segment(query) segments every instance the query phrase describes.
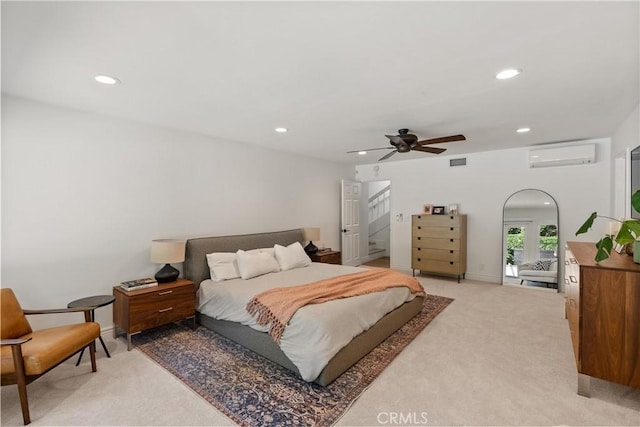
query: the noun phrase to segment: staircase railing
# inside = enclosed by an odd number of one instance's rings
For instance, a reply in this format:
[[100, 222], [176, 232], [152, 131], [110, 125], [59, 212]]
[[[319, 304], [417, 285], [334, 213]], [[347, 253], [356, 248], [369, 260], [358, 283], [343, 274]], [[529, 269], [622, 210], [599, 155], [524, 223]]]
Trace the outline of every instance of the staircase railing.
[[379, 191], [368, 199], [369, 217], [369, 224], [384, 216], [388, 214], [390, 209], [390, 185]]

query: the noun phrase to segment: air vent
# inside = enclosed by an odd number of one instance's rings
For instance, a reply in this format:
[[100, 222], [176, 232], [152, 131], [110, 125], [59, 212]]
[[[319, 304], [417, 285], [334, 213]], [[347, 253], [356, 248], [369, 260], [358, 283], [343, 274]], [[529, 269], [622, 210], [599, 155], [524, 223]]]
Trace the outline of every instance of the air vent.
[[450, 167], [459, 166], [465, 166], [466, 164], [466, 158], [459, 158], [457, 159], [450, 159]]

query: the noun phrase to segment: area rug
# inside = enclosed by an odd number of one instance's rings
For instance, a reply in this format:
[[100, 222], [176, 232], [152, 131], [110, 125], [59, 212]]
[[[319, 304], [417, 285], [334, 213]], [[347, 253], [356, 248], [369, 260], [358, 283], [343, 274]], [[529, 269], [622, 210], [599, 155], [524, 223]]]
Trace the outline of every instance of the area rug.
[[404, 348], [453, 300], [445, 297], [428, 295], [421, 312], [327, 387], [305, 382], [286, 369], [201, 326], [194, 331], [185, 323], [170, 324], [147, 331], [132, 337], [136, 347], [177, 377], [237, 424], [244, 426], [330, 426], [340, 419], [353, 403]]

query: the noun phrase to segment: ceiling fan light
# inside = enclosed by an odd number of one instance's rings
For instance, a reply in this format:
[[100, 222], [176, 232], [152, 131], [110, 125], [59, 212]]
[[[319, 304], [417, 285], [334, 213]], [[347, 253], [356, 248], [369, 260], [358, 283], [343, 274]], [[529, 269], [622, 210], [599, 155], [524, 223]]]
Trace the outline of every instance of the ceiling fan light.
[[505, 79], [509, 79], [514, 77], [520, 74], [522, 71], [518, 69], [505, 69], [496, 74], [496, 78], [501, 80]]

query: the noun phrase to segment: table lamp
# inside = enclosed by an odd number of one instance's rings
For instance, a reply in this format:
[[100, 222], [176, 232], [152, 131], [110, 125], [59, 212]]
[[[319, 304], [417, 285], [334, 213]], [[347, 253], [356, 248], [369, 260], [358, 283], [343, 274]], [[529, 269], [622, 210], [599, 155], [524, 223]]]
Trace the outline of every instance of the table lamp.
[[307, 254], [313, 254], [317, 253], [318, 249], [312, 242], [314, 240], [318, 241], [320, 238], [320, 228], [303, 228], [303, 237], [305, 241], [309, 241], [309, 243], [304, 249]]
[[186, 243], [185, 241], [169, 239], [152, 240], [150, 258], [152, 263], [161, 264], [166, 264], [156, 273], [155, 278], [158, 283], [164, 283], [176, 281], [180, 272], [169, 264], [174, 263], [179, 263], [185, 261], [185, 249]]

